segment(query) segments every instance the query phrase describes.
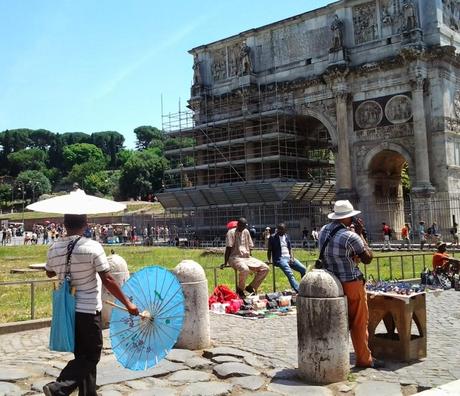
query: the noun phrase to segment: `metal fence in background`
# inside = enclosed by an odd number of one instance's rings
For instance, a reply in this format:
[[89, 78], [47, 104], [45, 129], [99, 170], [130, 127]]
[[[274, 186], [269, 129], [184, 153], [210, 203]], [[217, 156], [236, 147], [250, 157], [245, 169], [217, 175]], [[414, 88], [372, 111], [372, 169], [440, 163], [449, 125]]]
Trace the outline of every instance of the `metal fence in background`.
[[[419, 279], [421, 271], [427, 267], [431, 267], [431, 262], [432, 252], [420, 253], [380, 256], [375, 257], [371, 264], [361, 266], [367, 278], [372, 278], [379, 280], [399, 279], [400, 280]], [[25, 320], [39, 318], [44, 316], [37, 314], [37, 295], [40, 295], [40, 302], [48, 307], [41, 306], [40, 312], [50, 312], [51, 298], [50, 288], [37, 292], [38, 286], [43, 285], [49, 286], [56, 279], [47, 279], [45, 280], [30, 280], [6, 282], [0, 282], [0, 292], [3, 302], [10, 297], [7, 288], [22, 288], [26, 287], [30, 290], [21, 295], [28, 295], [27, 299], [30, 305], [26, 307], [27, 303], [24, 301], [11, 301], [8, 305], [12, 311], [14, 309], [21, 311], [16, 314]], [[210, 291], [220, 284], [224, 273], [227, 272], [225, 278], [228, 279], [228, 271], [234, 272], [234, 286], [236, 289], [237, 277], [236, 271], [229, 267], [222, 269], [218, 266], [204, 267], [208, 277], [208, 286]], [[269, 287], [272, 291], [276, 291], [282, 284], [287, 284], [283, 273], [279, 268], [272, 266], [271, 271], [271, 284]], [[314, 260], [309, 260], [305, 262], [306, 266], [314, 265]], [[456, 256], [454, 251], [451, 256]], [[283, 282], [279, 281], [283, 278]], [[47, 295], [43, 295], [46, 291]]]

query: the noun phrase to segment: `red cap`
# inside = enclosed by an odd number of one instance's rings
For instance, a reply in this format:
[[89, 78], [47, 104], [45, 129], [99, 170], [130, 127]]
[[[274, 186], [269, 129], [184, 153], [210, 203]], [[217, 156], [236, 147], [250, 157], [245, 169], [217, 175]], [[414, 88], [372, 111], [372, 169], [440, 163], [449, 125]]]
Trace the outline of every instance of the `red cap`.
[[234, 220], [233, 221], [229, 221], [226, 226], [228, 230], [234, 228], [236, 228], [238, 223], [238, 221]]

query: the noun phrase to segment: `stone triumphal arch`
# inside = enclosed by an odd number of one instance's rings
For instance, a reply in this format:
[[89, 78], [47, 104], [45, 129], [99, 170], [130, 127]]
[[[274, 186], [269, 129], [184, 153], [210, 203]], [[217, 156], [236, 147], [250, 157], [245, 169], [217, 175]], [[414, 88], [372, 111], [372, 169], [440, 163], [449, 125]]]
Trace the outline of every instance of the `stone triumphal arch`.
[[[191, 49], [194, 60], [189, 113], [182, 113], [164, 127], [173, 139], [167, 153], [172, 165], [165, 178], [165, 191], [157, 196], [168, 210], [193, 213], [196, 230], [203, 232], [221, 230], [227, 218], [244, 215], [259, 228], [286, 220], [297, 237], [302, 229], [322, 225], [334, 199], [349, 198], [363, 209], [371, 231], [376, 233], [382, 221], [390, 222], [396, 229], [406, 221], [433, 221], [434, 215], [446, 230], [459, 209], [453, 205], [460, 183], [460, 4], [454, 0], [342, 0], [321, 8]], [[403, 169], [410, 178], [410, 202], [412, 218], [407, 218], [401, 184]], [[436, 197], [443, 200], [443, 214], [432, 214], [427, 209]], [[386, 199], [388, 210], [380, 210]]]

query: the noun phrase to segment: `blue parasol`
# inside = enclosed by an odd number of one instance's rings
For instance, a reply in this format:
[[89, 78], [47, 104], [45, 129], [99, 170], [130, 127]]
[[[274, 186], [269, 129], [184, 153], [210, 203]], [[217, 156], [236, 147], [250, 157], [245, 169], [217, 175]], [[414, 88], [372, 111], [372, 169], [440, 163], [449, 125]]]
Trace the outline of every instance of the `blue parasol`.
[[180, 334], [184, 318], [184, 299], [181, 286], [174, 274], [164, 268], [156, 266], [151, 266], [134, 273], [122, 287], [123, 291], [142, 313], [138, 316], [133, 316], [124, 310], [112, 309], [110, 325], [110, 333], [112, 349], [119, 363], [126, 368], [133, 370], [145, 370], [152, 367], [165, 357], [176, 342]]

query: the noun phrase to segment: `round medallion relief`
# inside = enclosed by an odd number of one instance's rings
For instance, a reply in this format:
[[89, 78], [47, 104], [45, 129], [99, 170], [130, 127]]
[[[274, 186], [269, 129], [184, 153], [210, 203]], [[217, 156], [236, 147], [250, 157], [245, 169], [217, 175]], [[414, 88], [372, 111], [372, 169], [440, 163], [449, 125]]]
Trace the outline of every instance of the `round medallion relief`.
[[379, 103], [373, 100], [369, 100], [362, 103], [357, 107], [355, 114], [355, 119], [358, 126], [363, 129], [373, 128], [377, 126], [382, 120], [383, 116], [383, 110]]
[[396, 95], [390, 99], [387, 103], [385, 107], [385, 113], [386, 117], [390, 122], [394, 124], [398, 124], [406, 122], [412, 117], [412, 104], [411, 100], [408, 96], [404, 95]]
[[458, 90], [455, 95], [454, 98], [454, 111], [456, 116], [460, 119], [460, 90]]

